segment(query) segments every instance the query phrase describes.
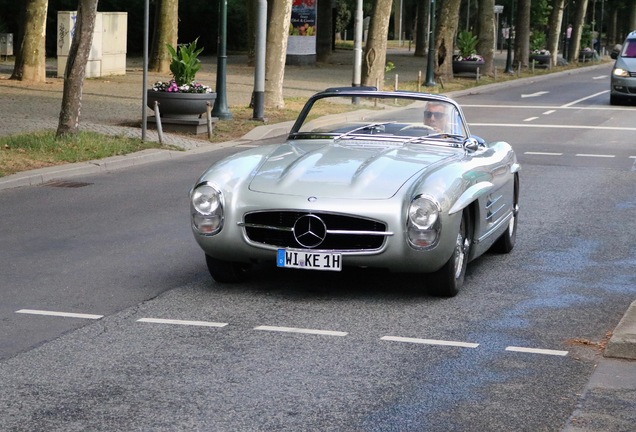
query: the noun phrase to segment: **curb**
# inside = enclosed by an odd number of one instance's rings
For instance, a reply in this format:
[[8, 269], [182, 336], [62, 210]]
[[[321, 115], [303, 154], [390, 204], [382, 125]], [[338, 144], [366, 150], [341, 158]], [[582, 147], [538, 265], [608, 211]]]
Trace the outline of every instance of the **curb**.
[[604, 354], [605, 357], [618, 358], [633, 360], [636, 360], [636, 301], [633, 301], [615, 329], [606, 347]]

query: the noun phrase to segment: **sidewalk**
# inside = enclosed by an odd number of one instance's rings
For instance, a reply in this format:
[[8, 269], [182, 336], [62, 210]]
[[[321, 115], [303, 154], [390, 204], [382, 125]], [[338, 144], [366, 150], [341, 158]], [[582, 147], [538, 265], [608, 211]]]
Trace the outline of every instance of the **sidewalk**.
[[[636, 300], [631, 306], [615, 330], [606, 350], [606, 355], [622, 358], [602, 358], [580, 399], [579, 405], [564, 430], [569, 432], [580, 431], [621, 431], [636, 430], [636, 326]], [[107, 134], [141, 138], [141, 128], [120, 125], [141, 122], [142, 114], [143, 75], [142, 58], [127, 59], [127, 75], [86, 80], [83, 93], [80, 129]], [[236, 141], [212, 144], [204, 138], [164, 133], [164, 143], [184, 148], [185, 152], [161, 150], [147, 150], [129, 155], [35, 170], [0, 178], [0, 190], [4, 189], [41, 184], [50, 180], [117, 169], [179, 157], [189, 154], [214, 151], [271, 137], [284, 136], [291, 127], [291, 123], [260, 126]], [[47, 82], [26, 88], [21, 83], [7, 80], [13, 70], [13, 62], [0, 61], [0, 136], [46, 129], [56, 129], [61, 105], [63, 82], [54, 76], [57, 69], [54, 58], [47, 63]], [[285, 70], [284, 96], [305, 98], [328, 87], [351, 86], [353, 71], [353, 51], [338, 50], [332, 55], [328, 63], [319, 63], [315, 67], [299, 66], [287, 66]], [[248, 66], [245, 55], [229, 55], [227, 67], [227, 98], [229, 107], [249, 104], [254, 86], [253, 67]], [[388, 76], [398, 74], [401, 81], [417, 81], [419, 72], [424, 76], [426, 69], [426, 58], [413, 56], [412, 51], [394, 49], [387, 52], [387, 60], [394, 62], [395, 68]], [[196, 75], [199, 81], [209, 83], [216, 82], [216, 57], [204, 57], [202, 70]], [[496, 87], [521, 85], [529, 79], [521, 79], [447, 94], [452, 97], [463, 94], [488, 91]], [[506, 51], [496, 53], [496, 64], [501, 68], [506, 64]], [[166, 76], [149, 73], [148, 82], [167, 80]], [[158, 141], [156, 132], [148, 129], [146, 139]], [[529, 80], [549, 79], [547, 74]]]

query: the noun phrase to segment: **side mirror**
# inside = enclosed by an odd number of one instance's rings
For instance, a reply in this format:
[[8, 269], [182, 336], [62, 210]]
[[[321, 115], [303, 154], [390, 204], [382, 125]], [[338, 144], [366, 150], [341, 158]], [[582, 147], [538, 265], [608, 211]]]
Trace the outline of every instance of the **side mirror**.
[[463, 146], [465, 150], [472, 152], [474, 152], [478, 150], [480, 146], [480, 144], [477, 139], [473, 137], [469, 137], [464, 141]]

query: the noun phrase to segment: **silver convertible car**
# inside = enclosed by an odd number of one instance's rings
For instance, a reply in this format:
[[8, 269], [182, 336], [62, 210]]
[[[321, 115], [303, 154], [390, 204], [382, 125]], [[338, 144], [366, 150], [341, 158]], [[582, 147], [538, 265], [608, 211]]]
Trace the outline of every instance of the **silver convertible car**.
[[284, 143], [262, 146], [235, 154], [214, 164], [197, 181], [190, 192], [191, 224], [196, 240], [205, 253], [209, 273], [218, 282], [243, 281], [251, 265], [267, 263], [281, 268], [314, 271], [339, 271], [348, 267], [379, 268], [398, 273], [426, 273], [423, 282], [431, 294], [454, 297], [462, 286], [468, 262], [490, 250], [506, 253], [513, 249], [516, 237], [519, 205], [519, 165], [513, 150], [507, 142], [487, 142], [471, 135], [460, 106], [448, 97], [412, 92], [386, 92], [367, 87], [330, 88], [313, 96], [306, 103]]

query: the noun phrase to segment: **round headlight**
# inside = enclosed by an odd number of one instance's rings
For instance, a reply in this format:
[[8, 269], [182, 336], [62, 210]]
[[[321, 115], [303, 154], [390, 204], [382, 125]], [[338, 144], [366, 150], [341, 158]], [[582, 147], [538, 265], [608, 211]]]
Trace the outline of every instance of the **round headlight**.
[[202, 215], [212, 215], [217, 211], [220, 205], [220, 193], [212, 187], [208, 185], [203, 185], [198, 187], [193, 191], [191, 199], [192, 205], [195, 210]]
[[414, 199], [411, 203], [409, 210], [409, 217], [410, 223], [419, 229], [424, 230], [432, 229], [435, 225], [439, 217], [439, 209], [438, 205], [429, 199], [421, 196]]

